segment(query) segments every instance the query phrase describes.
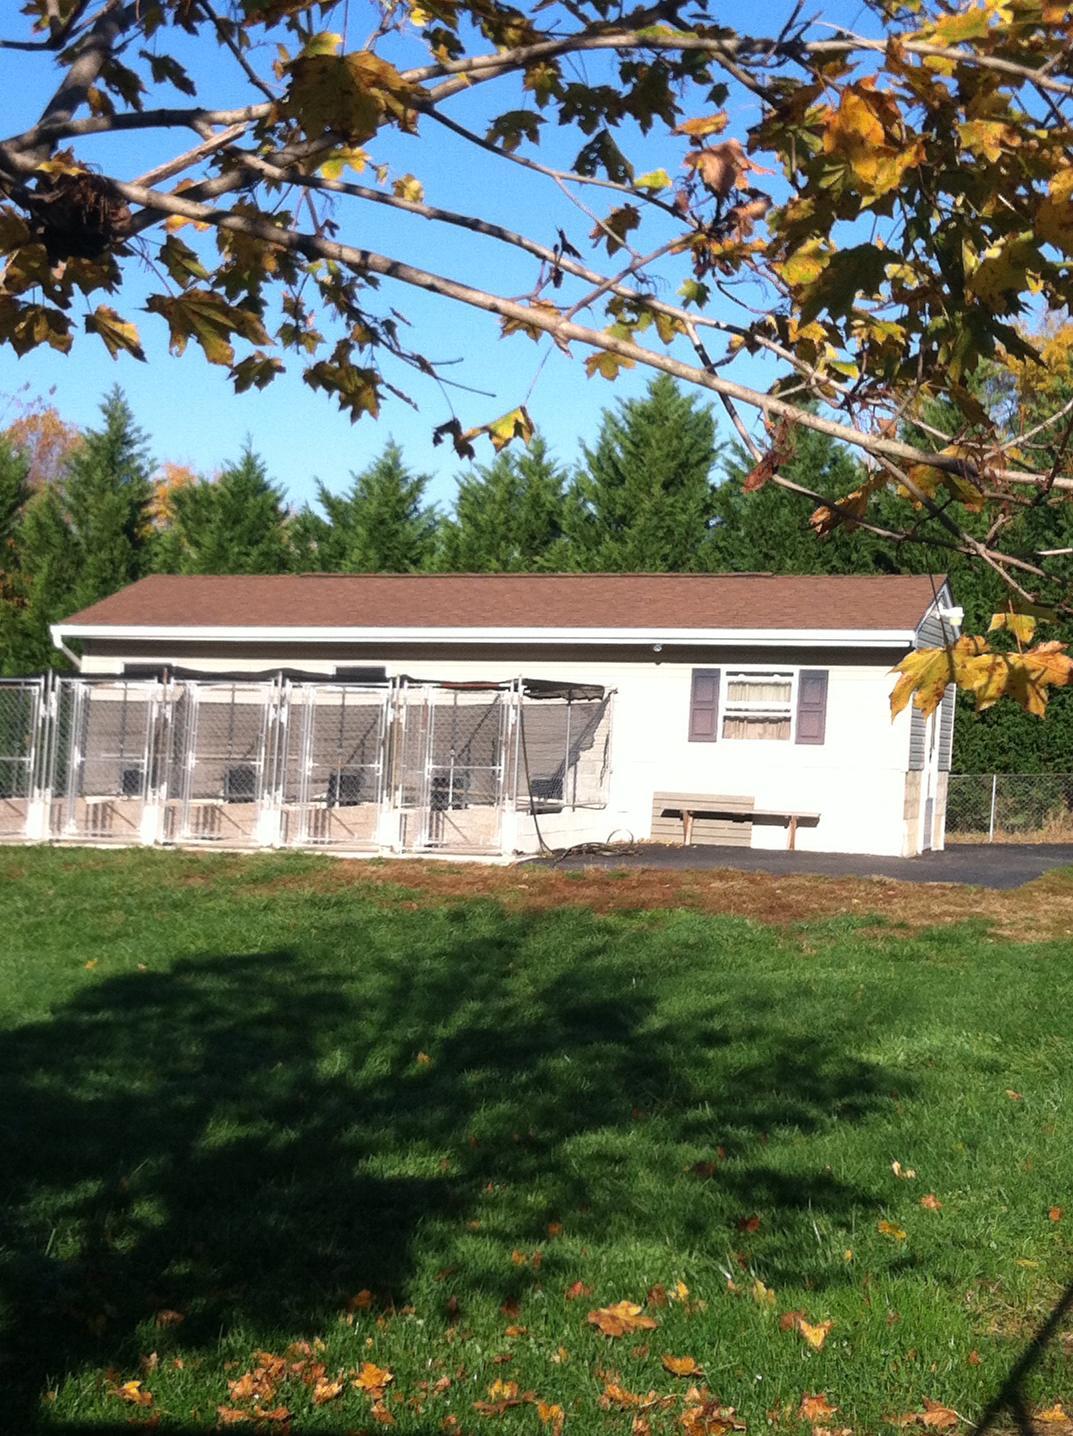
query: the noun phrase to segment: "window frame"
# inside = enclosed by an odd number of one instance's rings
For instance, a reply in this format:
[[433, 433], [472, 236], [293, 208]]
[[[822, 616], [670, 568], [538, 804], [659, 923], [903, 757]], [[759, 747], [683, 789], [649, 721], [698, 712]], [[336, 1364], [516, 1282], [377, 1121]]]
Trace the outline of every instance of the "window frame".
[[[800, 669], [754, 665], [736, 665], [723, 667], [718, 720], [719, 742], [758, 744], [795, 744], [797, 733], [797, 712]], [[764, 738], [730, 737], [725, 734], [724, 727], [728, 717], [759, 716], [765, 712], [789, 721], [789, 732], [785, 738]], [[730, 687], [733, 682], [754, 680], [759, 677], [789, 682], [789, 695], [785, 705], [761, 707], [755, 700], [730, 700]]]

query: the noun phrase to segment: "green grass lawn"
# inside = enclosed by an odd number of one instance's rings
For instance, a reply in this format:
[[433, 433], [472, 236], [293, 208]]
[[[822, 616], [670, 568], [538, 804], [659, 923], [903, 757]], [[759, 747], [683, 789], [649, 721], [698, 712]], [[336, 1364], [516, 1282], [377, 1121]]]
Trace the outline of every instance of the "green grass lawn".
[[[654, 1432], [678, 1430], [691, 1384], [737, 1410], [750, 1429], [808, 1433], [797, 1412], [804, 1393], [822, 1393], [840, 1410], [819, 1424], [868, 1433], [932, 1400], [977, 1419], [1073, 1280], [1073, 948], [992, 940], [979, 922], [913, 936], [880, 930], [867, 913], [790, 930], [677, 911], [601, 917], [579, 909], [519, 914], [488, 900], [435, 902], [398, 889], [320, 881], [329, 859], [7, 849], [0, 857], [0, 1431], [143, 1419], [213, 1430], [219, 1407], [254, 1411], [227, 1391], [269, 1351], [301, 1369], [269, 1384], [263, 1409], [291, 1411], [294, 1431], [364, 1431], [389, 1418], [403, 1432], [553, 1432], [557, 1417], [527, 1401], [490, 1416], [474, 1409], [497, 1380], [563, 1409], [566, 1433], [630, 1432], [634, 1415], [603, 1395], [608, 1384], [676, 1399], [641, 1413]], [[1073, 1336], [1067, 1323], [1043, 1349], [1020, 1391], [1030, 1409], [1073, 1400]], [[587, 1323], [588, 1312], [624, 1300], [640, 1303], [658, 1327], [610, 1340]], [[338, 1397], [315, 1404], [315, 1381], [353, 1375], [367, 1361], [394, 1374], [380, 1408], [347, 1381]], [[661, 1367], [664, 1354], [693, 1357], [704, 1377], [676, 1378]], [[822, 1349], [810, 1348], [791, 1313], [831, 1327]], [[153, 1406], [124, 1403], [117, 1388], [141, 1380]]]

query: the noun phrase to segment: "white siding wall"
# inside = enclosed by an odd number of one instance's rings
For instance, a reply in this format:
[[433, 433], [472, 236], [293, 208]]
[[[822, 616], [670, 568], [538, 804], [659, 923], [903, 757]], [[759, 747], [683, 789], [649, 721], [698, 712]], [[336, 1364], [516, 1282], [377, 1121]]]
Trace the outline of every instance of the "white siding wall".
[[[798, 745], [792, 742], [720, 739], [713, 743], [690, 743], [688, 733], [692, 662], [618, 659], [601, 655], [519, 661], [518, 657], [413, 658], [364, 655], [347, 662], [385, 664], [388, 674], [447, 680], [510, 679], [519, 675], [600, 684], [615, 691], [608, 807], [548, 816], [540, 824], [549, 845], [649, 836], [653, 793], [660, 790], [751, 796], [758, 808], [820, 813], [818, 825], [798, 827], [798, 849], [900, 855], [919, 851], [920, 821], [906, 821], [906, 780], [909, 758], [909, 712], [891, 722], [889, 661], [866, 665], [786, 651], [764, 658], [754, 653], [750, 666], [783, 672], [824, 666], [829, 672], [826, 735], [823, 745]], [[217, 671], [286, 665], [331, 674], [335, 662], [315, 658], [315, 647], [248, 664], [237, 649], [195, 661], [201, 669]], [[788, 838], [785, 826], [753, 826], [753, 847], [785, 848]], [[83, 672], [115, 672], [116, 657], [86, 655]], [[532, 819], [517, 815], [517, 848], [532, 850]], [[746, 665], [724, 659], [714, 649], [696, 664], [734, 671]], [[160, 655], [130, 654], [127, 663], [161, 663]]]

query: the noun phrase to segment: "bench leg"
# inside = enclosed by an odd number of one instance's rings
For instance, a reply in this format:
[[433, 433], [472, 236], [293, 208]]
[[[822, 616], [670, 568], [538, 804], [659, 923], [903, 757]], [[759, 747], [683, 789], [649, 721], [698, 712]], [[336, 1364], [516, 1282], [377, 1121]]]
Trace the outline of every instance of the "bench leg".
[[689, 845], [691, 840], [694, 813], [687, 811], [683, 811], [683, 845]]
[[792, 851], [796, 850], [797, 819], [796, 815], [789, 816], [788, 833], [788, 851]]

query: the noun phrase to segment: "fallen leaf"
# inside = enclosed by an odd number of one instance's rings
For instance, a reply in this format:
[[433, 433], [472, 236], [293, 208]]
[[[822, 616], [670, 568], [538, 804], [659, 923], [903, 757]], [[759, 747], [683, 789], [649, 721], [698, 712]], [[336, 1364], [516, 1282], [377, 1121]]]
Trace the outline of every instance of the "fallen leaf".
[[93, 970], [98, 964], [98, 959], [90, 959], [83, 964], [86, 970]]
[[217, 1407], [217, 1417], [220, 1425], [232, 1425], [248, 1421], [252, 1418], [249, 1413], [240, 1409], [221, 1405]]
[[1010, 1100], [1018, 1102], [1023, 1101], [1023, 1095], [1020, 1093], [1012, 1089], [1006, 1089], [1005, 1093]]
[[761, 1218], [755, 1214], [745, 1218], [740, 1218], [737, 1223], [737, 1229], [742, 1232], [751, 1234], [755, 1233], [760, 1229], [761, 1223]]
[[968, 1365], [977, 1366], [981, 1364], [981, 1359], [978, 1352], [975, 1349], [971, 1351], [966, 1359]]
[[755, 1278], [752, 1289], [752, 1294], [758, 1305], [772, 1307], [776, 1304], [776, 1295], [774, 1291], [766, 1286], [761, 1280]]
[[700, 1369], [695, 1359], [690, 1356], [677, 1357], [669, 1354], [664, 1354], [661, 1359], [661, 1363], [665, 1370], [679, 1377], [691, 1376], [698, 1373]]
[[548, 1223], [547, 1230], [548, 1237], [553, 1239], [562, 1235], [563, 1231], [563, 1224], [556, 1222]]
[[1049, 1219], [1053, 1224], [1061, 1221], [1063, 1216], [1063, 1208], [1056, 1206], [1050, 1208], [1048, 1213]]
[[393, 1373], [388, 1369], [382, 1368], [371, 1362], [364, 1362], [352, 1383], [354, 1388], [365, 1392], [377, 1400], [381, 1398], [385, 1389], [394, 1379]]
[[592, 1288], [582, 1281], [578, 1280], [565, 1290], [565, 1299], [569, 1301], [573, 1301], [583, 1297], [586, 1298], [592, 1295]]
[[829, 1403], [825, 1394], [818, 1394], [810, 1395], [806, 1394], [802, 1399], [798, 1413], [799, 1418], [810, 1423], [819, 1422], [836, 1413], [839, 1408]]
[[688, 1436], [724, 1436], [728, 1432], [745, 1430], [745, 1423], [737, 1418], [734, 1408], [724, 1407], [715, 1401], [705, 1401], [685, 1409], [678, 1422]]
[[656, 1329], [658, 1323], [652, 1318], [644, 1314], [640, 1305], [626, 1301], [621, 1301], [606, 1308], [590, 1311], [587, 1318], [588, 1323], [594, 1326], [608, 1337], [618, 1337], [639, 1331]]
[[372, 1308], [374, 1301], [374, 1297], [372, 1292], [368, 1289], [363, 1289], [348, 1300], [345, 1307], [349, 1311], [366, 1310]]
[[146, 1407], [152, 1405], [154, 1399], [152, 1393], [144, 1388], [141, 1380], [130, 1380], [115, 1387], [114, 1394], [120, 1399], [128, 1403]]
[[1053, 1406], [1045, 1410], [1038, 1411], [1035, 1416], [1035, 1420], [1044, 1423], [1058, 1423], [1070, 1420], [1061, 1402], [1056, 1402]]
[[563, 1425], [565, 1417], [564, 1407], [555, 1403], [540, 1401], [537, 1405], [537, 1412], [539, 1420], [546, 1425], [550, 1425], [554, 1431], [560, 1431]]
[[432, 1059], [429, 1054], [423, 1051], [419, 1051], [416, 1056], [416, 1061], [418, 1065], [429, 1065]]
[[313, 1404], [322, 1405], [334, 1400], [341, 1395], [344, 1388], [344, 1382], [342, 1378], [334, 1380], [320, 1379], [313, 1387], [312, 1396]]
[[937, 1211], [942, 1209], [942, 1203], [934, 1193], [928, 1193], [920, 1199], [920, 1207], [930, 1210]]
[[877, 1231], [881, 1234], [895, 1241], [905, 1241], [907, 1234], [905, 1230], [886, 1220], [880, 1220], [877, 1225]]
[[824, 1346], [828, 1335], [834, 1324], [831, 1320], [816, 1324], [812, 1324], [801, 1318], [798, 1323], [798, 1330], [812, 1349], [819, 1350]]
[[960, 1419], [956, 1411], [930, 1399], [925, 1396], [924, 1403], [926, 1409], [921, 1419], [921, 1424], [929, 1429], [940, 1430], [947, 1430], [957, 1425]]
[[171, 1309], [161, 1309], [156, 1312], [154, 1318], [155, 1325], [159, 1328], [167, 1328], [177, 1326], [185, 1320], [185, 1315], [181, 1312]]
[[895, 1177], [902, 1180], [912, 1180], [916, 1178], [916, 1171], [911, 1168], [904, 1168], [899, 1160], [894, 1160], [891, 1165]]

